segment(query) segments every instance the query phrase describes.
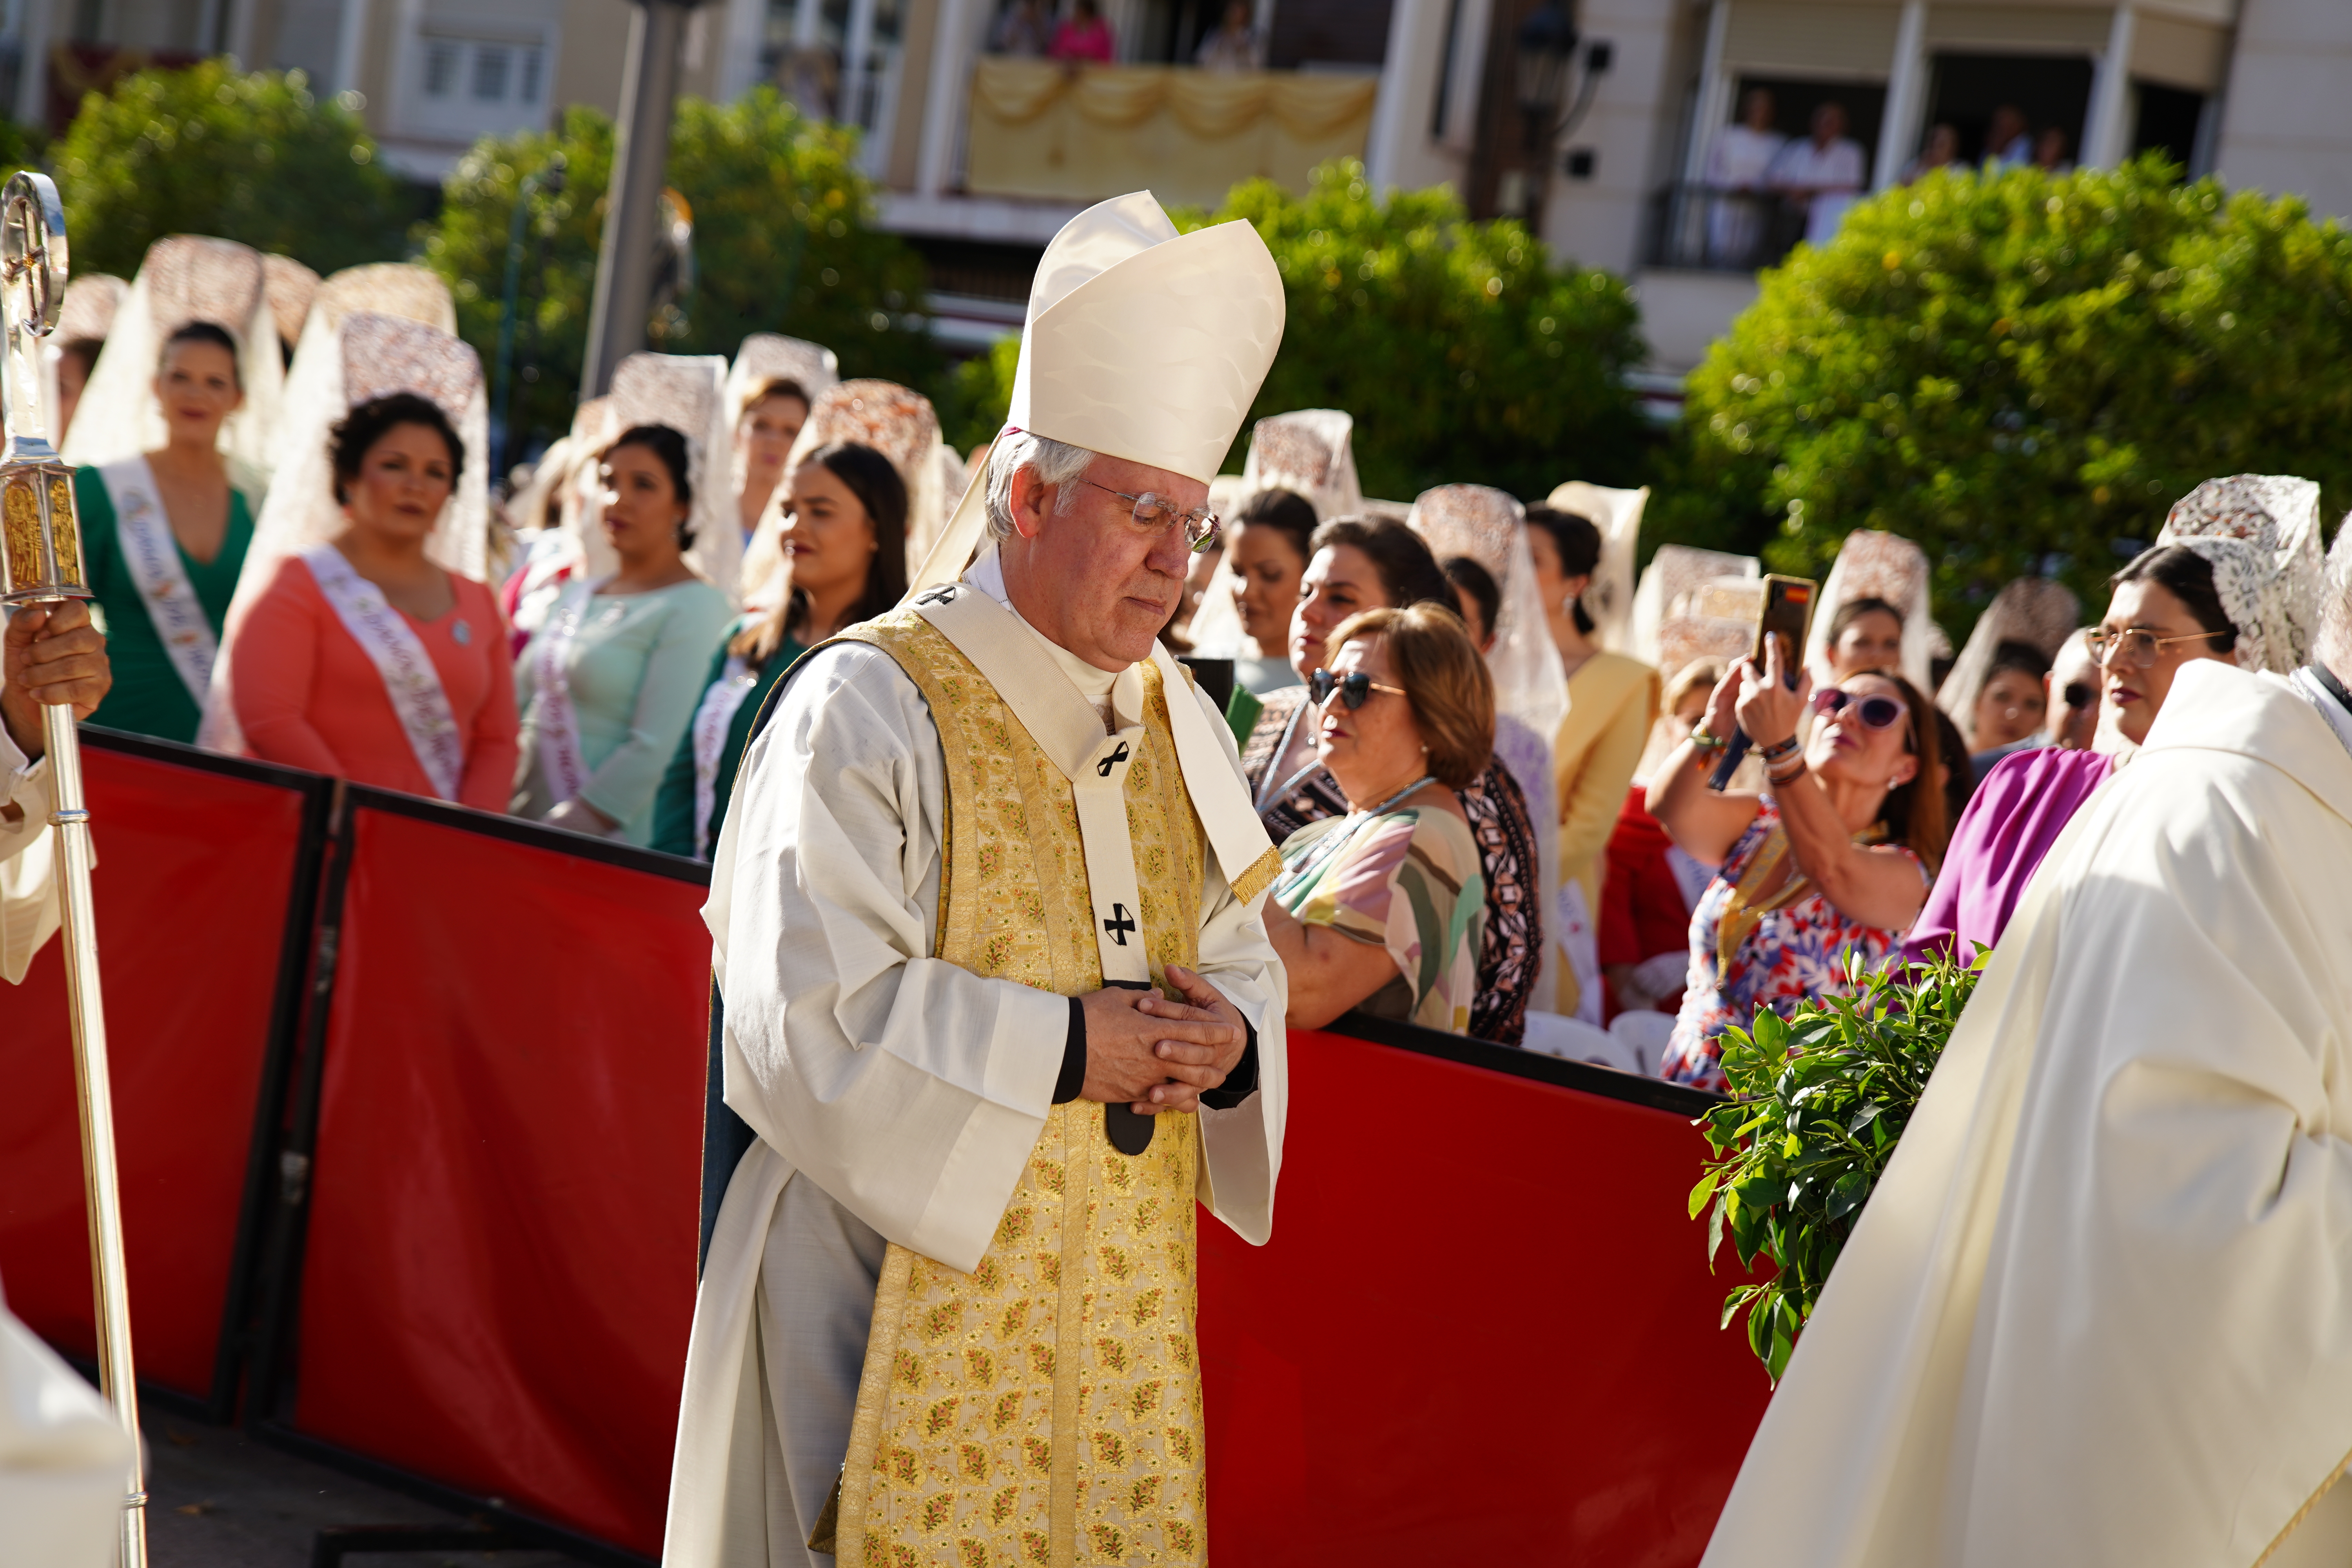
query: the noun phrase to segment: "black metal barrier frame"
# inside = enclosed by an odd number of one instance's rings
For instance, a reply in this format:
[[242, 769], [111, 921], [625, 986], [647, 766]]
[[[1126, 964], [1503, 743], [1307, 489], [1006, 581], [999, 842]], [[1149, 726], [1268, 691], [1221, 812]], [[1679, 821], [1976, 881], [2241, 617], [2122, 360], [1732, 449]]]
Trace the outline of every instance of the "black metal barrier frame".
[[[142, 1397], [221, 1426], [238, 1422], [257, 1439], [374, 1484], [491, 1524], [519, 1543], [552, 1549], [601, 1568], [653, 1568], [650, 1560], [614, 1544], [310, 1436], [291, 1425], [291, 1366], [324, 1067], [347, 884], [362, 807], [573, 858], [708, 886], [707, 864], [509, 817], [92, 726], [83, 731], [94, 748], [299, 791], [306, 799], [294, 873], [212, 1389], [201, 1403], [176, 1390], [142, 1384]], [[1712, 1092], [1351, 1012], [1325, 1032], [1689, 1118], [1720, 1102]]]

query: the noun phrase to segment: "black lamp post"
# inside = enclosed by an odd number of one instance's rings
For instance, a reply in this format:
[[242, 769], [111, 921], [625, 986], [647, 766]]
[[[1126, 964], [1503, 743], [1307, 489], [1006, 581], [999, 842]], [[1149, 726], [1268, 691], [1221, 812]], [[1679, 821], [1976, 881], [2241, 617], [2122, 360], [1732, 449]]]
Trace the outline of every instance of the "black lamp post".
[[1572, 15], [1564, 0], [1545, 0], [1522, 21], [1516, 33], [1517, 100], [1523, 118], [1527, 151], [1541, 164], [1549, 162], [1548, 151], [1565, 96], [1580, 35]]
[[533, 196], [560, 197], [565, 187], [567, 174], [565, 156], [558, 151], [542, 169], [522, 178], [510, 217], [492, 398], [497, 422], [497, 466], [491, 476], [493, 482], [503, 479], [510, 468], [517, 447], [511, 418], [515, 343], [522, 258], [527, 224], [533, 214]]

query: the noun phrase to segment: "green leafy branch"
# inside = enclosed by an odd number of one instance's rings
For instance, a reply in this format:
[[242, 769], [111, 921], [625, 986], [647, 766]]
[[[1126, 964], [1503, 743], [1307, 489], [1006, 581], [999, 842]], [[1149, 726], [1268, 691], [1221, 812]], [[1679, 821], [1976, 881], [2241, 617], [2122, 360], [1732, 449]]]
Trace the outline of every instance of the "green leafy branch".
[[1688, 1198], [1691, 1217], [1707, 1212], [1707, 1253], [1712, 1264], [1727, 1232], [1743, 1268], [1763, 1258], [1774, 1267], [1770, 1279], [1735, 1289], [1726, 1299], [1721, 1321], [1727, 1329], [1745, 1309], [1749, 1345], [1776, 1383], [1859, 1214], [1888, 1162], [1981, 973], [1985, 955], [1964, 966], [1950, 959], [1871, 972], [1857, 952], [1847, 957], [1848, 994], [1807, 1002], [1786, 1017], [1759, 1007], [1751, 1029], [1730, 1028], [1721, 1037], [1721, 1067], [1733, 1099], [1698, 1120], [1715, 1155]]

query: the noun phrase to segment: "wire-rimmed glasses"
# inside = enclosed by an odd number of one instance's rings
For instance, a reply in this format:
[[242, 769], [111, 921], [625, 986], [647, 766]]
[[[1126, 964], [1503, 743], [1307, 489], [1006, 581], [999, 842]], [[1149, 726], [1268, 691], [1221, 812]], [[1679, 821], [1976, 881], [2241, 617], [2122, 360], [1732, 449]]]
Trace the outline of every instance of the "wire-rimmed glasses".
[[2143, 670], [2153, 668], [2162, 648], [2174, 644], [2208, 639], [2223, 634], [2210, 631], [2163, 637], [2143, 628], [2125, 628], [2114, 632], [2103, 627], [2091, 630], [2085, 637], [2086, 647], [2099, 665], [2104, 668], [2116, 654], [2132, 668]]
[[1086, 479], [1085, 483], [1132, 503], [1132, 520], [1141, 528], [1155, 531], [1165, 530], [1172, 522], [1181, 522], [1190, 552], [1201, 553], [1217, 540], [1223, 524], [1214, 511], [1205, 506], [1180, 510], [1173, 502], [1151, 490], [1131, 495]]

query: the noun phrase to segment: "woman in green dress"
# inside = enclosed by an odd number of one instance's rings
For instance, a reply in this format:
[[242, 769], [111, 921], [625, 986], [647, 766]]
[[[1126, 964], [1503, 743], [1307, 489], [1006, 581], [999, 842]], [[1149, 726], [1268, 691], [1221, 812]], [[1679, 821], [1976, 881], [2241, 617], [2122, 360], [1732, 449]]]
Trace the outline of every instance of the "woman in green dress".
[[839, 441], [818, 448], [803, 458], [791, 476], [781, 541], [789, 566], [790, 592], [774, 609], [749, 611], [732, 624], [709, 669], [693, 721], [672, 758], [656, 801], [653, 848], [707, 860], [718, 838], [732, 783], [758, 714], [779, 679], [807, 648], [894, 606], [906, 593], [905, 543], [908, 494], [894, 465], [878, 449]]
[[[517, 700], [522, 711], [521, 762], [511, 812], [570, 830], [642, 846], [650, 842], [654, 799], [664, 767], [688, 724], [702, 672], [729, 620], [725, 595], [693, 573], [682, 556], [695, 537], [696, 477], [688, 439], [667, 425], [647, 424], [625, 429], [604, 453], [599, 468], [605, 489], [602, 523], [620, 565], [614, 574], [570, 582], [516, 663]], [[705, 509], [701, 526], [727, 526], [723, 515]]]
[[76, 472], [74, 481], [89, 580], [104, 619], [115, 681], [91, 721], [112, 728], [191, 743], [195, 741], [223, 626], [253, 534], [253, 501], [235, 486], [219, 442], [222, 425], [243, 403], [236, 340], [226, 328], [201, 320], [181, 326], [165, 340], [152, 385], [168, 433], [163, 448]]

